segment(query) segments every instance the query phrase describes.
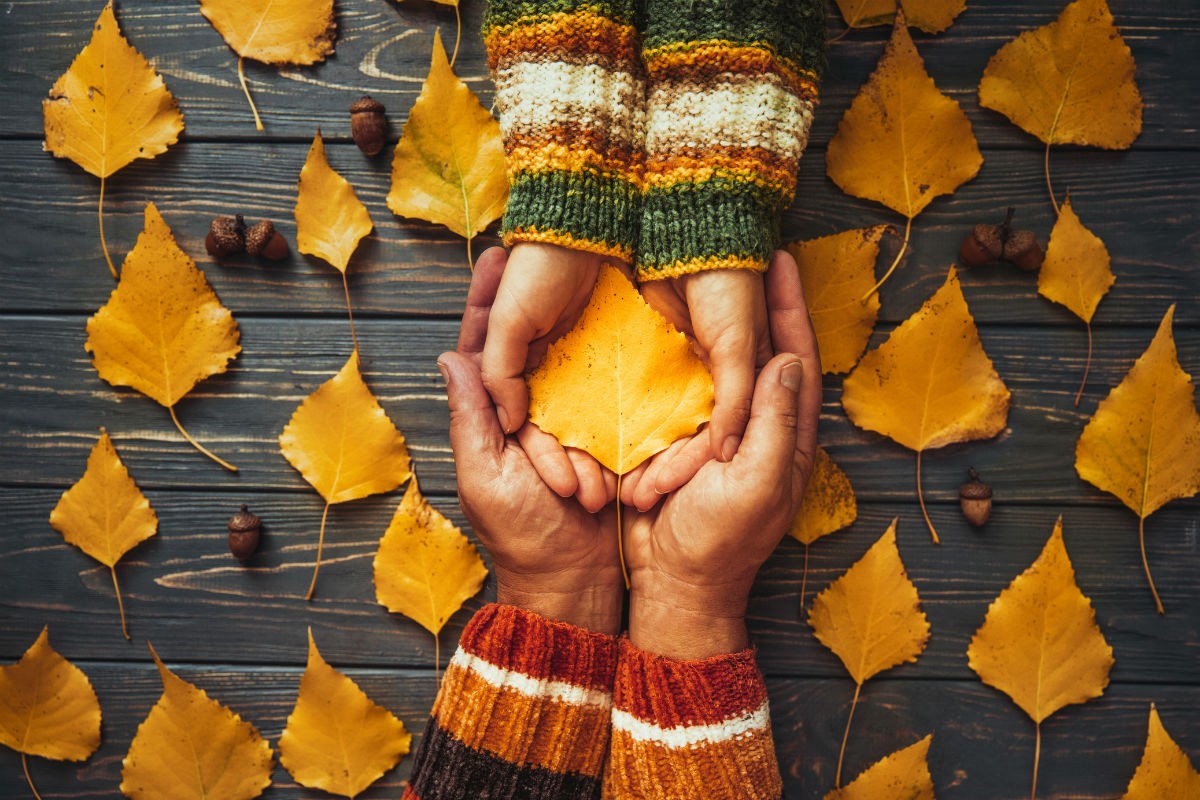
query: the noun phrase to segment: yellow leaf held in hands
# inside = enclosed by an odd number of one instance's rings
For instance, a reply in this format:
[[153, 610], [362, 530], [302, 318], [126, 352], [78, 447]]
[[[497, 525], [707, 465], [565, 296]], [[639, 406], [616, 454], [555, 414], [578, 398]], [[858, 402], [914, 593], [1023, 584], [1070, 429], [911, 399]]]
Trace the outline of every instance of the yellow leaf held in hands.
[[301, 679], [296, 703], [279, 740], [280, 762], [300, 785], [351, 798], [356, 797], [395, 765], [410, 749], [411, 737], [402, 722], [386, 709], [376, 704], [349, 678], [331, 667], [319, 653], [310, 629], [308, 636], [308, 655], [306, 669]]
[[915, 662], [926, 646], [930, 633], [929, 621], [920, 609], [920, 600], [916, 588], [908, 578], [896, 544], [894, 519], [886, 531], [864, 556], [814, 599], [808, 621], [817, 639], [839, 657], [856, 684], [856, 688], [839, 755], [834, 787], [840, 787], [842, 762], [853, 716], [863, 684], [879, 672], [907, 662]]
[[150, 649], [163, 684], [163, 693], [140, 726], [123, 761], [121, 792], [133, 800], [157, 800], [170, 797], [174, 800], [250, 800], [260, 795], [271, 783], [274, 753], [255, 727], [193, 685], [168, 670], [150, 645]]
[[1077, 0], [1066, 6], [1056, 21], [1035, 30], [1025, 32], [1003, 46], [989, 60], [979, 86], [979, 105], [999, 112], [1045, 144], [1045, 176], [1052, 203], [1058, 208], [1049, 174], [1049, 149], [1052, 144], [1073, 144], [1111, 149], [1127, 149], [1142, 131], [1142, 100], [1134, 80], [1135, 64], [1132, 53], [1120, 35], [1105, 0]]
[[1041, 722], [1062, 708], [1101, 696], [1108, 683], [1113, 660], [1112, 650], [1100, 632], [1090, 600], [1080, 591], [1063, 540], [1061, 516], [1039, 558], [991, 603], [983, 623], [968, 646], [968, 664], [984, 683], [1005, 692], [1035, 722], [1037, 729], [1032, 798], [1036, 795], [1037, 774], [1041, 745]]
[[918, 742], [881, 759], [859, 775], [855, 780], [842, 789], [836, 789], [827, 794], [823, 800], [910, 800], [935, 800], [934, 789], [927, 761], [928, 751], [932, 741], [932, 734]]
[[339, 372], [305, 399], [293, 414], [279, 438], [281, 453], [319, 493], [326, 502], [321, 523], [316, 562], [306, 599], [312, 598], [320, 565], [329, 506], [393, 490], [411, 477], [410, 460], [403, 434], [396, 428], [363, 380], [359, 369], [360, 359], [356, 348]]
[[62, 534], [67, 542], [77, 547], [110, 569], [124, 636], [129, 639], [123, 604], [115, 570], [116, 563], [130, 550], [140, 543], [156, 534], [158, 521], [156, 514], [125, 468], [105, 430], [101, 428], [101, 435], [91, 452], [84, 475], [61, 496], [50, 516], [50, 525]]
[[76, 57], [68, 70], [55, 82], [43, 104], [45, 137], [44, 148], [56, 156], [68, 158], [101, 181], [98, 218], [102, 249], [111, 274], [117, 276], [104, 235], [102, 210], [106, 178], [138, 158], [152, 159], [176, 142], [185, 125], [176, 101], [152, 66], [121, 34], [110, 1], [103, 9], [93, 31], [92, 39]]
[[329, 166], [319, 130], [314, 139], [299, 178], [295, 217], [297, 225], [297, 248], [302, 253], [319, 257], [338, 270], [342, 278], [354, 347], [358, 348], [350, 302], [346, 272], [351, 258], [361, 240], [373, 230], [373, 224], [366, 208], [358, 198], [351, 184]]
[[804, 609], [810, 547], [817, 540], [852, 524], [857, 517], [857, 506], [855, 493], [849, 479], [833, 460], [824, 448], [817, 446], [813, 467], [798, 511], [792, 522], [788, 533], [805, 547], [804, 563], [800, 597], [800, 610]]
[[712, 377], [685, 337], [647, 304], [630, 281], [615, 266], [603, 265], [590, 301], [574, 328], [550, 346], [540, 366], [527, 378], [530, 394], [530, 419], [538, 427], [556, 436], [563, 445], [585, 450], [617, 475], [625, 474], [678, 439], [693, 433], [710, 418], [714, 398]]
[[87, 676], [49, 646], [48, 628], [44, 629], [16, 664], [0, 667], [0, 743], [20, 753], [25, 777], [34, 796], [39, 797], [28, 769], [27, 756], [31, 755], [56, 760], [84, 761], [99, 748], [101, 736], [101, 711], [98, 699]]
[[1043, 264], [1039, 272], [1038, 291], [1043, 297], [1065, 306], [1086, 323], [1088, 352], [1083, 379], [1073, 402], [1078, 406], [1086, 384], [1092, 358], [1092, 339], [1091, 320], [1100, 301], [1115, 281], [1110, 265], [1109, 254], [1103, 242], [1084, 226], [1072, 208], [1068, 194], [1050, 236]]
[[1152, 703], [1150, 712], [1147, 739], [1142, 758], [1121, 800], [1163, 800], [1168, 797], [1177, 800], [1195, 800], [1200, 797], [1200, 775], [1186, 754], [1165, 730], [1156, 708]]
[[1139, 517], [1138, 533], [1144, 570], [1159, 613], [1165, 613], [1146, 560], [1144, 519], [1170, 500], [1194, 496], [1200, 489], [1200, 415], [1196, 410], [1191, 376], [1180, 368], [1172, 332], [1174, 305], [1168, 308], [1151, 343], [1119, 385], [1100, 404], [1077, 442], [1075, 468], [1080, 477], [1102, 490], [1114, 495]]
[[913, 220], [934, 198], [952, 192], [976, 175], [983, 161], [969, 120], [956, 102], [939, 91], [929, 76], [907, 30], [903, 13], [897, 13], [893, 33], [875, 70], [843, 116], [826, 152], [826, 174], [846, 193], [883, 204], [907, 218], [903, 244], [890, 267], [870, 291], [874, 291], [891, 275], [907, 250]]
[[245, 79], [243, 61], [247, 58], [274, 65], [290, 64], [309, 65], [322, 61], [334, 52], [334, 43], [337, 35], [333, 0], [200, 0], [201, 12], [238, 56], [238, 75], [240, 84], [253, 112], [257, 131], [264, 129]]
[[468, 262], [472, 264], [470, 252], [471, 239], [504, 213], [508, 195], [508, 183], [499, 124], [468, 87], [455, 75], [448, 62], [439, 35], [435, 32], [431, 67], [421, 91], [412, 108], [394, 152], [388, 206], [395, 214], [441, 224], [467, 239]]
[[810, 316], [818, 342], [823, 374], [840, 374], [851, 370], [865, 349], [877, 319], [881, 301], [872, 289], [875, 283], [875, 266], [879, 251], [879, 240], [888, 226], [849, 230], [816, 239], [791, 243], [786, 247], [797, 262]]
[[[914, 26], [928, 33], [935, 34], [946, 30], [966, 7], [966, 0], [899, 0], [899, 6], [903, 11], [909, 26]], [[848, 28], [863, 28], [893, 23], [898, 5], [897, 0], [837, 0], [837, 5]]]
[[842, 404], [849, 418], [859, 427], [880, 433], [917, 452], [917, 490], [922, 512], [935, 543], [940, 541], [926, 511], [921, 484], [921, 456], [924, 451], [955, 443], [994, 437], [1005, 429], [1011, 395], [983, 349], [953, 266], [943, 286], [915, 314], [898, 326], [881, 346], [865, 355], [844, 382]]
[[224, 307], [195, 263], [178, 246], [171, 231], [152, 202], [146, 205], [144, 229], [123, 265], [120, 281], [106, 304], [88, 320], [85, 349], [93, 355], [93, 363], [101, 378], [115, 386], [129, 386], [165, 406], [181, 435], [198, 450], [231, 471], [237, 469], [203, 447], [184, 430], [175, 413], [175, 405], [202, 379], [225, 371], [229, 362], [240, 352], [238, 326], [228, 309]]

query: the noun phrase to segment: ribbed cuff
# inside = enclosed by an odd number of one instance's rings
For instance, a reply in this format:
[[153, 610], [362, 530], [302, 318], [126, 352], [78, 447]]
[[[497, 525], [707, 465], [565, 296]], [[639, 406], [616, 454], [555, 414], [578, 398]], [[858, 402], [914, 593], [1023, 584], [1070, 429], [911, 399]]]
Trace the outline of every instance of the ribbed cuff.
[[519, 242], [545, 242], [603, 255], [631, 262], [637, 245], [641, 206], [637, 188], [629, 179], [621, 177], [605, 177], [589, 173], [552, 171], [515, 176], [511, 179], [509, 199], [503, 222], [502, 238], [507, 247]]

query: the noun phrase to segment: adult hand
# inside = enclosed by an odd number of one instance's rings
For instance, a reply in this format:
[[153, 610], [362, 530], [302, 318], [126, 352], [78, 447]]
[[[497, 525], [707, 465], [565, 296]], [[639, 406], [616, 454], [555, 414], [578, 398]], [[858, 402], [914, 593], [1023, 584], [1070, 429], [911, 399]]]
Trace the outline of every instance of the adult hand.
[[748, 642], [744, 619], [750, 588], [759, 567], [773, 551], [798, 508], [811, 468], [816, 446], [816, 427], [822, 399], [819, 356], [794, 262], [784, 253], [777, 253], [767, 274], [770, 332], [778, 353], [762, 370], [757, 378], [744, 439], [730, 462], [707, 461], [692, 479], [649, 512], [630, 511], [626, 517], [625, 550], [631, 585], [629, 635], [634, 646], [674, 658], [697, 659], [744, 649]]

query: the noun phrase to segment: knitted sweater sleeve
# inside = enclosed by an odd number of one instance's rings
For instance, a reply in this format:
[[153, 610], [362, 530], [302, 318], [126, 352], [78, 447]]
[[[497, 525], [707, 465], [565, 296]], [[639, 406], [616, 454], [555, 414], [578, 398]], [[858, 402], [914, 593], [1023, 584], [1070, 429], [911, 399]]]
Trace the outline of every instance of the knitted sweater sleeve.
[[647, 653], [621, 639], [615, 687], [609, 760], [604, 774], [603, 800], [634, 800], [640, 798], [670, 798], [678, 800], [780, 800], [782, 784], [775, 755], [765, 687], [752, 650], [696, 661], [675, 660]]
[[495, 88], [495, 102], [505, 148], [510, 194], [501, 232], [506, 245], [528, 241], [548, 242], [632, 261], [640, 218], [639, 172], [642, 155], [644, 78], [641, 70], [639, 37], [635, 26], [636, 0], [491, 0], [484, 22], [483, 35]]
[[647, 82], [644, 183], [637, 265], [639, 280], [674, 277], [713, 268], [764, 269], [778, 242], [779, 216], [793, 199], [798, 163], [807, 142], [823, 60], [825, 4], [813, 0], [647, 0], [642, 52]]
[[511, 606], [492, 604], [481, 609], [466, 626], [459, 646], [446, 671], [402, 800], [486, 800], [490, 798], [524, 798], [528, 800], [592, 800], [599, 797], [603, 764], [608, 745], [617, 646], [615, 638], [550, 620]]

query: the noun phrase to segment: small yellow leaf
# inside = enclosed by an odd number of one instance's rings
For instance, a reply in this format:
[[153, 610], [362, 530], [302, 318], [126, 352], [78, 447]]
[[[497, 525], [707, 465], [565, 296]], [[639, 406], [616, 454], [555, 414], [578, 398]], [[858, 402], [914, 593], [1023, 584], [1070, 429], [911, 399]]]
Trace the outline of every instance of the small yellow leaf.
[[1142, 100], [1134, 80], [1135, 63], [1131, 51], [1119, 34], [1105, 0], [1077, 0], [1067, 5], [1055, 22], [1023, 33], [996, 52], [987, 64], [979, 88], [980, 105], [997, 111], [1048, 145], [1066, 143], [1113, 149], [1127, 149], [1142, 131]]
[[281, 763], [300, 785], [352, 798], [363, 791], [394, 766], [409, 750], [412, 738], [401, 721], [389, 711], [371, 701], [351, 679], [331, 667], [319, 653], [310, 629], [307, 665], [301, 680], [296, 703], [278, 743]]
[[344, 274], [351, 258], [361, 239], [372, 231], [373, 224], [366, 208], [359, 200], [351, 185], [329, 166], [322, 138], [319, 131], [314, 139], [299, 178], [295, 217], [297, 225], [296, 245], [300, 252], [321, 258]]
[[857, 507], [855, 494], [849, 479], [822, 447], [817, 447], [813, 468], [806, 486], [801, 505], [791, 524], [789, 534], [803, 544], [810, 545], [820, 538], [850, 525], [857, 519]]
[[875, 266], [879, 251], [879, 241], [887, 226], [848, 230], [821, 238], [789, 244], [787, 248], [797, 262], [808, 308], [819, 346], [823, 374], [847, 373], [865, 350], [881, 306], [877, 294], [870, 291], [875, 284]]
[[893, 33], [876, 68], [845, 113], [826, 151], [827, 174], [845, 193], [878, 202], [912, 220], [938, 195], [949, 194], [976, 175], [983, 162], [969, 120], [956, 102], [940, 92], [927, 72], [904, 23], [904, 14], [897, 14]]
[[1054, 302], [1065, 306], [1086, 323], [1090, 324], [1096, 308], [1115, 280], [1110, 265], [1109, 254], [1103, 242], [1084, 226], [1073, 209], [1068, 196], [1064, 203], [1050, 236], [1043, 264], [1039, 272], [1038, 287], [1039, 294]]
[[475, 547], [463, 533], [421, 496], [415, 478], [410, 484], [382, 539], [374, 561], [374, 579], [377, 601], [391, 612], [406, 615], [436, 636], [447, 622], [466, 600], [478, 593], [488, 572]]
[[677, 439], [695, 432], [711, 415], [713, 403], [713, 380], [685, 337], [647, 304], [630, 281], [615, 267], [603, 265], [589, 304], [574, 328], [550, 346], [541, 365], [528, 378], [531, 421], [565, 445], [585, 450], [615, 474], [624, 474]]
[[499, 124], [467, 86], [454, 73], [448, 61], [439, 34], [435, 33], [431, 67], [420, 94], [413, 106], [396, 147], [392, 165], [391, 188], [387, 197], [388, 208], [398, 215], [417, 218], [443, 225], [469, 240], [502, 215], [507, 202], [508, 186]]
[[883, 758], [864, 771], [850, 784], [827, 794], [824, 800], [934, 800], [934, 788], [927, 761], [928, 752], [932, 739], [930, 734], [918, 742]]
[[1075, 583], [1075, 574], [1064, 545], [1061, 516], [1039, 558], [994, 599], [980, 628], [976, 631], [967, 651], [969, 665], [985, 683], [1005, 693], [1038, 724], [1065, 706], [1101, 696], [1107, 686], [1113, 661], [1112, 650], [1099, 630], [1091, 603]]
[[[908, 25], [917, 27], [928, 33], [940, 33], [950, 26], [954, 20], [966, 8], [966, 0], [900, 0], [899, 4], [903, 9]], [[897, 8], [897, 0], [837, 0], [838, 7], [847, 25], [852, 28], [862, 28], [893, 23]]]
[[808, 620], [817, 639], [838, 656], [858, 686], [880, 672], [906, 662], [914, 662], [926, 646], [930, 633], [929, 621], [921, 610], [916, 588], [908, 578], [897, 547], [894, 521], [864, 556], [814, 599]]
[[47, 627], [43, 631], [16, 664], [0, 667], [0, 743], [20, 753], [58, 760], [81, 761], [90, 757], [100, 745], [101, 709], [95, 692], [87, 676], [50, 646]]
[[105, 179], [137, 158], [153, 159], [177, 141], [185, 123], [176, 101], [148, 61], [121, 35], [110, 1], [103, 9], [95, 25], [92, 38], [50, 90], [48, 99], [43, 100], [45, 148], [56, 156], [69, 158], [92, 175]]
[[333, 0], [200, 0], [200, 10], [233, 50], [240, 56], [271, 64], [287, 64], [308, 65], [321, 61], [334, 52], [336, 29]]
[[1164, 728], [1156, 708], [1151, 705], [1147, 738], [1143, 756], [1121, 800], [1200, 800], [1200, 774], [1193, 765], [1184, 751], [1177, 745]]
[[254, 727], [201, 690], [168, 670], [151, 647], [151, 651], [163, 684], [163, 693], [139, 728], [123, 761], [121, 791], [132, 800], [158, 800], [165, 797], [174, 800], [249, 800], [258, 796], [270, 785], [274, 757], [271, 748]]

